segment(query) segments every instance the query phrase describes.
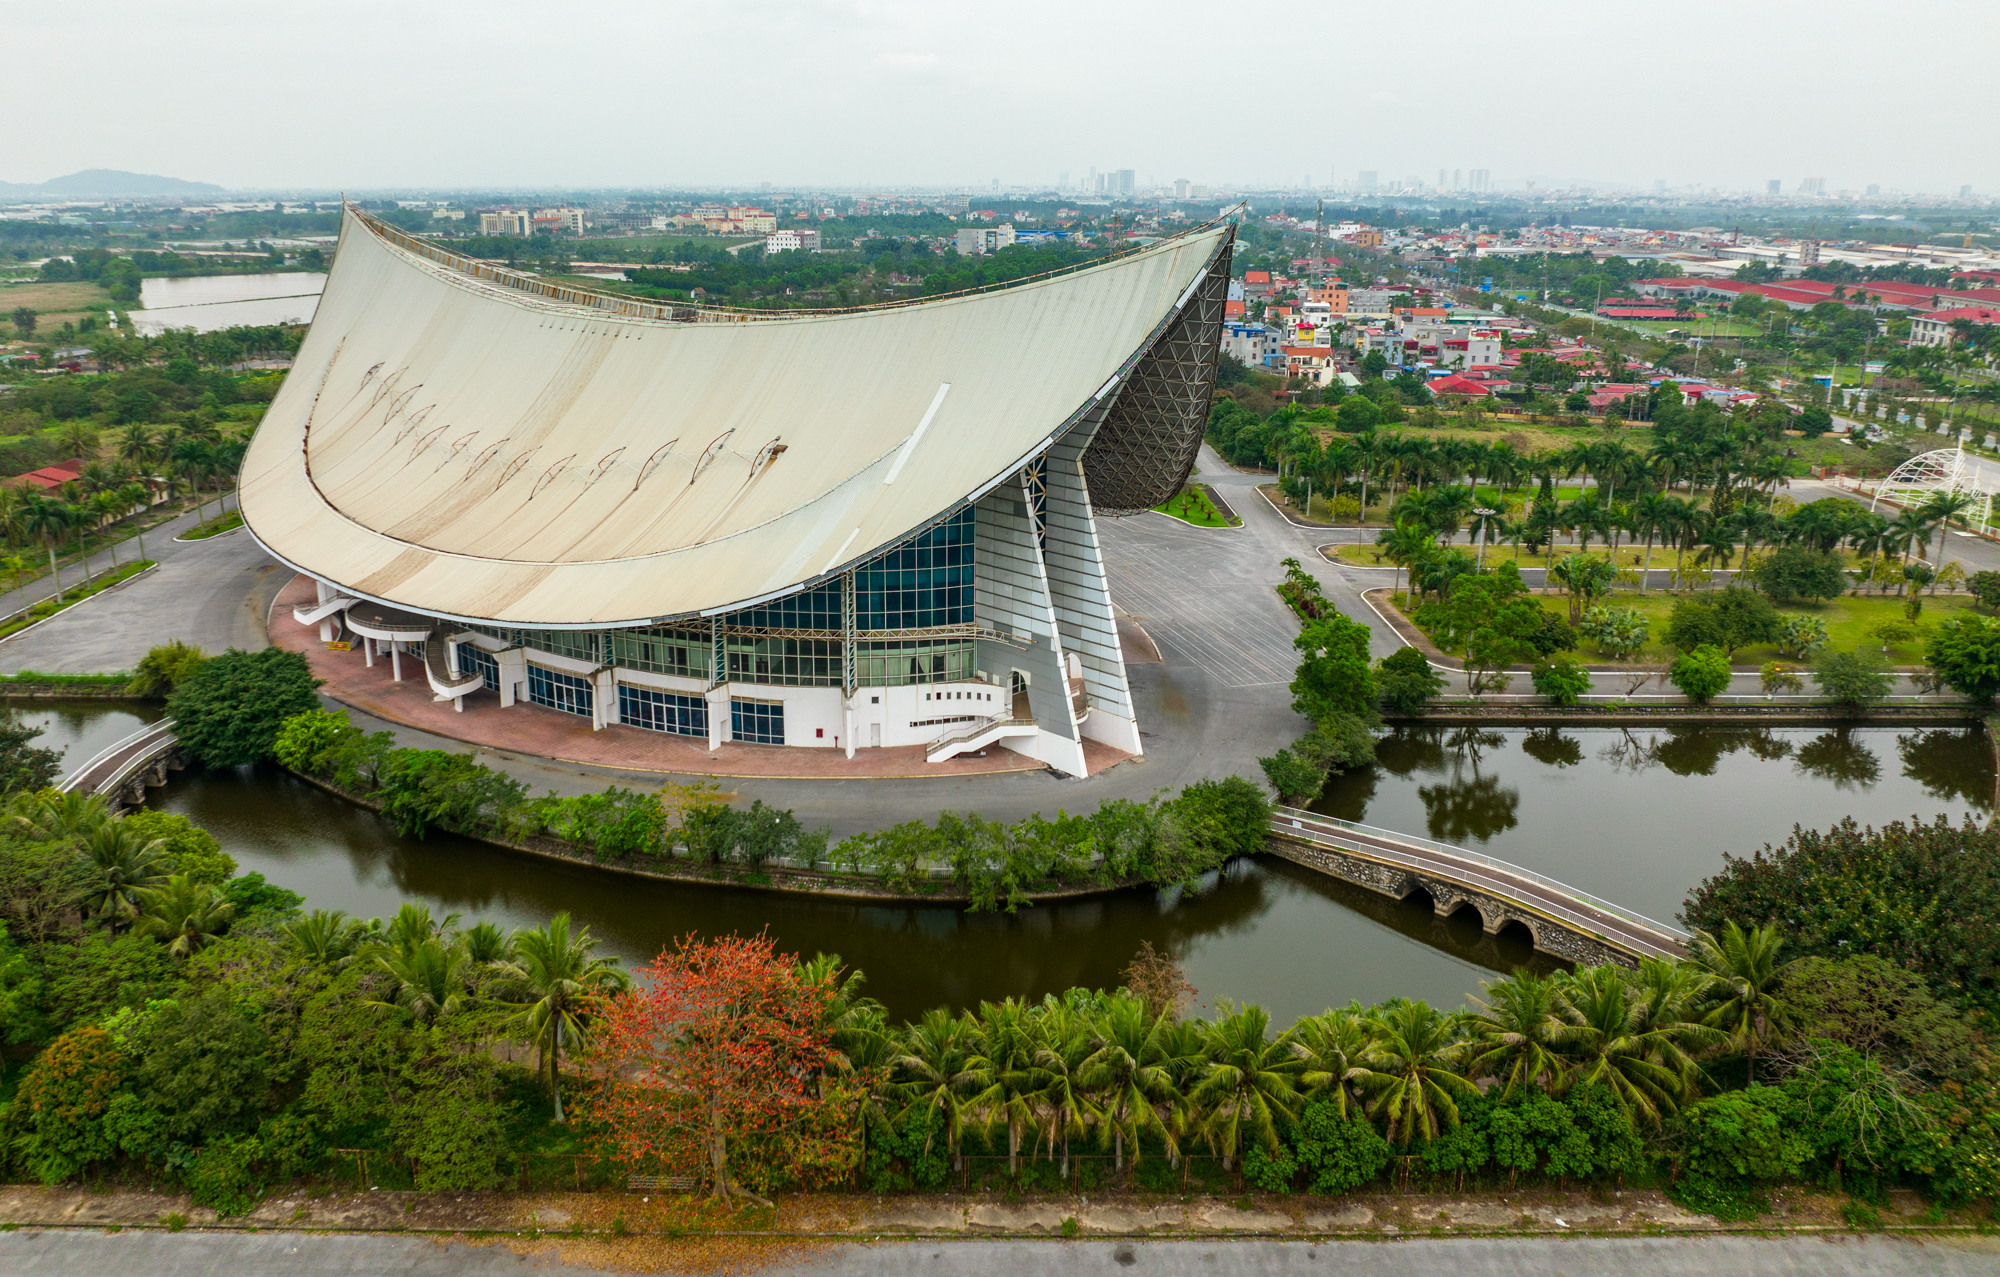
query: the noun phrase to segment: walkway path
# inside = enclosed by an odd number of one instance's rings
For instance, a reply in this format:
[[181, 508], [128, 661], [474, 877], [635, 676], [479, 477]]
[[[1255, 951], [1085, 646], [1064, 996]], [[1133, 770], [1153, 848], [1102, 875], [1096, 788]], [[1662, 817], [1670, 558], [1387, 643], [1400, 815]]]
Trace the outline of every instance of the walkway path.
[[[1100, 1277], [1115, 1273], [1204, 1273], [1266, 1277], [1336, 1271], [1356, 1277], [1399, 1277], [1412, 1273], [1450, 1273], [1460, 1277], [1710, 1277], [1985, 1277], [2000, 1263], [2000, 1246], [1991, 1237], [1949, 1236], [1925, 1239], [1861, 1235], [1766, 1237], [1742, 1236], [1408, 1238], [1391, 1241], [1304, 1241], [1248, 1239], [1054, 1241], [981, 1239], [808, 1244], [791, 1251], [728, 1251], [727, 1269], [776, 1277], [942, 1277], [1022, 1271], [1045, 1277]], [[547, 1242], [518, 1251], [498, 1240], [474, 1244], [426, 1237], [282, 1232], [122, 1231], [27, 1228], [0, 1236], [0, 1273], [82, 1277], [203, 1277], [227, 1273], [283, 1272], [289, 1277], [452, 1277], [525, 1273], [561, 1277], [659, 1271], [676, 1247], [639, 1238], [623, 1243]], [[669, 1271], [704, 1269], [703, 1252], [690, 1244]], [[644, 1269], [624, 1266], [620, 1254], [630, 1254]]]

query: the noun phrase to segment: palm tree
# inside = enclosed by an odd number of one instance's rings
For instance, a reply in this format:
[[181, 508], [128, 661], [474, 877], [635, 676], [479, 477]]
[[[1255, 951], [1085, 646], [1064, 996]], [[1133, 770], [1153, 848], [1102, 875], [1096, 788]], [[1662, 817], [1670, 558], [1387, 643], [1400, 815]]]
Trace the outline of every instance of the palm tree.
[[1457, 1098], [1470, 1094], [1474, 1086], [1451, 1066], [1459, 1049], [1457, 1020], [1425, 1003], [1398, 1000], [1385, 1005], [1368, 1018], [1373, 1038], [1361, 1061], [1367, 1072], [1361, 1080], [1363, 1090], [1374, 1093], [1370, 1113], [1384, 1119], [1390, 1141], [1407, 1145], [1414, 1138], [1432, 1139], [1458, 1123]]
[[1320, 453], [1319, 462], [1322, 471], [1331, 478], [1325, 488], [1329, 505], [1329, 518], [1334, 521], [1332, 503], [1338, 499], [1340, 488], [1344, 479], [1356, 471], [1360, 463], [1360, 456], [1355, 447], [1343, 440], [1334, 440]]
[[63, 591], [55, 547], [69, 528], [73, 516], [70, 507], [46, 496], [30, 496], [23, 506], [20, 517], [23, 530], [41, 542], [47, 552], [52, 576], [57, 587], [56, 598], [60, 603]]
[[1431, 535], [1428, 529], [1412, 519], [1398, 519], [1394, 525], [1378, 534], [1377, 543], [1398, 569], [1394, 584], [1399, 584], [1409, 568], [1432, 552]]
[[1038, 1044], [1034, 1058], [1043, 1080], [1035, 1102], [1043, 1139], [1052, 1158], [1061, 1142], [1060, 1176], [1067, 1181], [1069, 1174], [1069, 1153], [1071, 1138], [1083, 1135], [1097, 1114], [1087, 1087], [1085, 1065], [1094, 1050], [1089, 1021], [1079, 1008], [1051, 994], [1045, 998], [1043, 1011], [1036, 1021]]
[[24, 793], [15, 796], [8, 808], [8, 825], [30, 837], [42, 840], [64, 839], [88, 835], [111, 820], [110, 810], [104, 797], [71, 790], [54, 794]]
[[[1950, 522], [1956, 519], [1968, 509], [1977, 504], [1978, 499], [1973, 493], [1940, 491], [1932, 494], [1921, 509], [1922, 514], [1933, 521], [1932, 535], [1936, 537], [1938, 544], [1937, 558], [1934, 567], [1941, 570], [1944, 565], [1944, 555], [1948, 544], [1947, 537]], [[1928, 537], [1925, 542], [1927, 556], [1929, 544]]]
[[1632, 506], [1634, 531], [1645, 535], [1645, 552], [1639, 591], [1642, 595], [1646, 592], [1650, 574], [1651, 556], [1655, 539], [1671, 522], [1673, 506], [1678, 504], [1678, 500], [1657, 492], [1646, 492]]
[[990, 1126], [1004, 1124], [1008, 1133], [1009, 1176], [1018, 1175], [1022, 1137], [1031, 1132], [1036, 1108], [1035, 1097], [1043, 1085], [1043, 1074], [1034, 1057], [1039, 1045], [1031, 1011], [1011, 997], [1000, 1003], [982, 1002], [978, 1014], [978, 1050], [968, 1061], [963, 1073], [974, 1092], [966, 1104]]
[[1794, 1017], [1791, 1006], [1777, 993], [1781, 982], [1777, 958], [1784, 941], [1774, 926], [1754, 927], [1746, 933], [1733, 920], [1726, 923], [1720, 938], [1706, 932], [1696, 932], [1692, 946], [1694, 959], [1714, 980], [1715, 1003], [1704, 1022], [1725, 1032], [1746, 1052], [1749, 1083], [1754, 1084], [1758, 1047], [1786, 1031]]
[[473, 965], [462, 945], [448, 944], [437, 938], [427, 937], [406, 948], [378, 952], [374, 958], [379, 969], [390, 977], [393, 989], [388, 1001], [371, 1001], [368, 1005], [403, 1008], [419, 1024], [427, 1024], [465, 1008], [470, 1002]]
[[[126, 508], [138, 507], [143, 517], [151, 493], [144, 483], [137, 482], [125, 484], [118, 492]], [[135, 525], [139, 561], [143, 562], [146, 558], [144, 550], [143, 539], [144, 526], [142, 517], [141, 521]]]
[[1203, 1114], [1202, 1133], [1209, 1146], [1221, 1154], [1224, 1171], [1230, 1170], [1240, 1149], [1251, 1138], [1274, 1152], [1278, 1146], [1278, 1123], [1294, 1121], [1298, 1094], [1293, 1080], [1302, 1065], [1287, 1043], [1270, 1039], [1268, 1013], [1258, 1006], [1231, 1007], [1224, 1004], [1216, 1021], [1198, 1026], [1206, 1060], [1188, 1100]]
[[933, 1008], [900, 1036], [900, 1049], [891, 1061], [898, 1074], [907, 1079], [897, 1087], [904, 1106], [899, 1117], [903, 1123], [921, 1119], [927, 1127], [933, 1116], [943, 1118], [947, 1144], [956, 1166], [967, 1107], [962, 1101], [970, 1079], [967, 1072], [977, 1044], [977, 1024], [967, 1015], [954, 1015], [946, 1008]]
[[1558, 1089], [1566, 1070], [1560, 1051], [1563, 1026], [1558, 1014], [1560, 1004], [1557, 983], [1523, 968], [1508, 978], [1488, 983], [1485, 998], [1472, 1000], [1483, 1009], [1464, 1021], [1472, 1035], [1466, 1067], [1468, 1077], [1490, 1076], [1501, 1081], [1507, 1094], [1519, 1087], [1536, 1087], [1552, 1091]]
[[570, 914], [561, 911], [542, 928], [515, 932], [512, 942], [514, 961], [503, 965], [510, 987], [528, 1000], [518, 1015], [515, 1023], [536, 1046], [539, 1058], [545, 1065], [554, 1103], [554, 1122], [564, 1122], [559, 1083], [560, 1054], [565, 1047], [573, 1049], [583, 1041], [590, 1011], [602, 996], [625, 987], [630, 983], [614, 958], [594, 956], [598, 944], [586, 926], [572, 934]]
[[1683, 1095], [1693, 1095], [1703, 1075], [1695, 1056], [1726, 1041], [1726, 1034], [1702, 1022], [1702, 1009], [1714, 980], [1695, 964], [1671, 962], [1649, 957], [1641, 959], [1636, 973], [1629, 974], [1634, 986], [1634, 1032], [1647, 1037], [1649, 1057], [1680, 1077]]
[[1329, 1099], [1341, 1117], [1348, 1116], [1351, 1101], [1356, 1099], [1354, 1088], [1366, 1071], [1359, 1062], [1368, 1045], [1368, 1029], [1364, 1012], [1357, 1003], [1345, 1009], [1329, 1009], [1318, 1016], [1302, 1018], [1284, 1038], [1301, 1063], [1298, 1085], [1300, 1092]]
[[205, 520], [205, 497], [202, 493], [200, 482], [201, 478], [212, 473], [215, 467], [214, 451], [208, 442], [197, 438], [185, 438], [173, 447], [171, 458], [189, 477], [198, 499], [197, 510], [197, 526]]
[[1573, 1064], [1566, 1086], [1583, 1088], [1603, 1085], [1627, 1113], [1658, 1128], [1663, 1110], [1670, 1110], [1682, 1092], [1682, 1076], [1652, 1058], [1652, 1044], [1636, 1028], [1640, 1011], [1622, 971], [1608, 965], [1583, 969], [1561, 984], [1560, 1012], [1567, 1026], [1558, 1038]]
[[213, 886], [196, 881], [186, 875], [173, 875], [161, 887], [142, 889], [146, 913], [138, 919], [135, 929], [138, 933], [157, 936], [166, 942], [169, 953], [178, 958], [190, 957], [225, 930], [234, 913], [234, 904], [222, 898]]
[[314, 910], [305, 917], [286, 924], [281, 930], [296, 949], [311, 962], [326, 965], [342, 964], [353, 957], [359, 947], [364, 932], [361, 924], [341, 911]]
[[1108, 1137], [1114, 1148], [1115, 1168], [1123, 1170], [1125, 1144], [1131, 1142], [1136, 1164], [1145, 1134], [1159, 1136], [1171, 1159], [1179, 1154], [1171, 1129], [1162, 1117], [1161, 1106], [1171, 1103], [1175, 1093], [1167, 1065], [1166, 1040], [1170, 1020], [1166, 1015], [1148, 1016], [1144, 1003], [1127, 995], [1112, 998], [1095, 1024], [1095, 1049], [1082, 1065], [1082, 1083], [1097, 1096], [1099, 1142]]
[[149, 468], [160, 456], [160, 438], [154, 427], [143, 423], [133, 423], [124, 427], [119, 440], [118, 453], [121, 459], [141, 470]]
[[93, 914], [115, 925], [137, 918], [144, 904], [143, 893], [164, 883], [168, 877], [162, 870], [163, 840], [143, 840], [121, 821], [105, 821], [85, 835], [84, 854], [91, 877], [80, 899]]

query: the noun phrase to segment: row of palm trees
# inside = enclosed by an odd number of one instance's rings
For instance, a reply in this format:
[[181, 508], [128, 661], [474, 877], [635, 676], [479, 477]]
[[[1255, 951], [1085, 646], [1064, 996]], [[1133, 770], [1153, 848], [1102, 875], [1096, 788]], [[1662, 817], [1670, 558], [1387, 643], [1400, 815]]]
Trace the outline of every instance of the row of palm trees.
[[1611, 435], [1562, 448], [1525, 453], [1508, 443], [1371, 431], [1321, 442], [1316, 433], [1302, 421], [1272, 447], [1290, 484], [1330, 496], [1351, 485], [1359, 488], [1364, 516], [1373, 490], [1377, 501], [1393, 502], [1407, 490], [1468, 484], [1475, 492], [1482, 484], [1496, 489], [1500, 497], [1537, 480], [1545, 497], [1553, 500], [1557, 483], [1587, 475], [1602, 501], [1613, 502], [1623, 493], [1687, 491], [1688, 498], [1721, 510], [1753, 496], [1763, 496], [1768, 507], [1788, 480], [1790, 460], [1742, 427], [1712, 433], [1655, 431], [1662, 436], [1649, 451], [1641, 451]]
[[[38, 545], [46, 552], [59, 603], [65, 595], [57, 549], [73, 536], [84, 567], [84, 583], [91, 579], [89, 534], [152, 503], [155, 483], [164, 487], [171, 498], [184, 485], [198, 494], [239, 469], [247, 444], [199, 422], [162, 428], [140, 424], [126, 427], [121, 436], [118, 462], [88, 461], [77, 479], [46, 493], [19, 487], [0, 487], [0, 535], [17, 546]], [[0, 556], [0, 571], [8, 572], [16, 589], [30, 562], [18, 554]], [[94, 433], [64, 441], [82, 454], [98, 450]], [[139, 558], [144, 559], [143, 530], [139, 534]], [[198, 516], [205, 513], [205, 498], [198, 506]]]
[[1554, 547], [1558, 535], [1567, 535], [1578, 554], [1598, 540], [1614, 557], [1621, 545], [1644, 545], [1639, 592], [1645, 593], [1655, 547], [1674, 550], [1675, 580], [1682, 580], [1688, 554], [1705, 580], [1717, 569], [1728, 569], [1740, 550], [1746, 559], [1760, 546], [1798, 545], [1827, 552], [1844, 547], [1866, 557], [1867, 565], [1857, 576], [1865, 581], [1880, 555], [1898, 555], [1906, 565], [1915, 557], [1943, 556], [1945, 531], [1976, 499], [1963, 493], [1935, 493], [1922, 505], [1899, 510], [1892, 519], [1843, 501], [1813, 502], [1781, 517], [1766, 508], [1744, 503], [1719, 514], [1710, 506], [1659, 491], [1644, 492], [1628, 503], [1610, 502], [1593, 490], [1570, 502], [1537, 501], [1518, 517], [1499, 511], [1481, 512], [1468, 488], [1449, 487], [1409, 492], [1390, 509], [1391, 525], [1376, 536], [1379, 548], [1398, 568], [1429, 580], [1439, 575], [1425, 570], [1443, 564], [1451, 539], [1464, 529], [1482, 549], [1486, 543], [1513, 545], [1518, 558], [1525, 546]]
[[[1223, 1004], [1213, 1020], [1183, 1020], [1124, 991], [1109, 995], [1079, 990], [1033, 1003], [1011, 999], [957, 1015], [940, 1008], [899, 1029], [859, 991], [860, 973], [848, 975], [826, 1017], [849, 1066], [876, 1080], [866, 1101], [869, 1124], [939, 1132], [954, 1159], [969, 1128], [1005, 1142], [1012, 1174], [1023, 1154], [1061, 1159], [1065, 1176], [1073, 1147], [1090, 1144], [1111, 1153], [1119, 1167], [1154, 1148], [1174, 1160], [1197, 1145], [1220, 1157], [1227, 1170], [1255, 1144], [1275, 1151], [1280, 1135], [1313, 1100], [1376, 1123], [1391, 1143], [1404, 1147], [1436, 1138], [1460, 1122], [1458, 1101], [1482, 1088], [1503, 1094], [1527, 1086], [1555, 1093], [1602, 1085], [1638, 1126], [1657, 1127], [1680, 1106], [1716, 1089], [1706, 1066], [1724, 1055], [1755, 1058], [1790, 1022], [1780, 995], [1779, 938], [1768, 930], [1742, 931], [1731, 924], [1720, 937], [1698, 936], [1689, 962], [1644, 961], [1636, 971], [1605, 965], [1545, 978], [1525, 971], [1491, 983], [1476, 1009], [1453, 1014], [1409, 999], [1329, 1010], [1275, 1034], [1263, 1008]], [[821, 956], [807, 974], [832, 980], [840, 960]]]

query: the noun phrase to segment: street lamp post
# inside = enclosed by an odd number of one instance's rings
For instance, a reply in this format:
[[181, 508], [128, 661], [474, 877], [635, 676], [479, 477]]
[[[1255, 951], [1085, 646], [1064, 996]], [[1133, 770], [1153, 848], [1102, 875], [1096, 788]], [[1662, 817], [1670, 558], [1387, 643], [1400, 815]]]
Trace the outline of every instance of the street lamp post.
[[1483, 571], [1483, 556], [1490, 528], [1490, 518], [1497, 513], [1496, 509], [1479, 506], [1474, 508], [1474, 514], [1480, 517], [1480, 539], [1476, 565], [1476, 570]]

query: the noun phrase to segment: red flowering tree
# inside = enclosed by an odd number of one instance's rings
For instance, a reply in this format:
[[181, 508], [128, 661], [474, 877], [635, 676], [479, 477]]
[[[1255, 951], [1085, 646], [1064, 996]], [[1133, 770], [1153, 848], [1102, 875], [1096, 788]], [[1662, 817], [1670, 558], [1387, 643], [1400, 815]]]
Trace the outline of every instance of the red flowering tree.
[[820, 1082], [839, 1059], [822, 1019], [837, 990], [830, 981], [812, 979], [763, 936], [702, 941], [687, 936], [636, 976], [635, 987], [606, 1001], [590, 1064], [597, 1083], [589, 1106], [615, 1142], [614, 1156], [640, 1169], [698, 1174], [707, 1179], [716, 1198], [743, 1197], [770, 1204], [731, 1173], [731, 1147], [774, 1151], [792, 1164], [823, 1165], [840, 1160], [839, 1149], [852, 1141], [848, 1123], [834, 1119]]

